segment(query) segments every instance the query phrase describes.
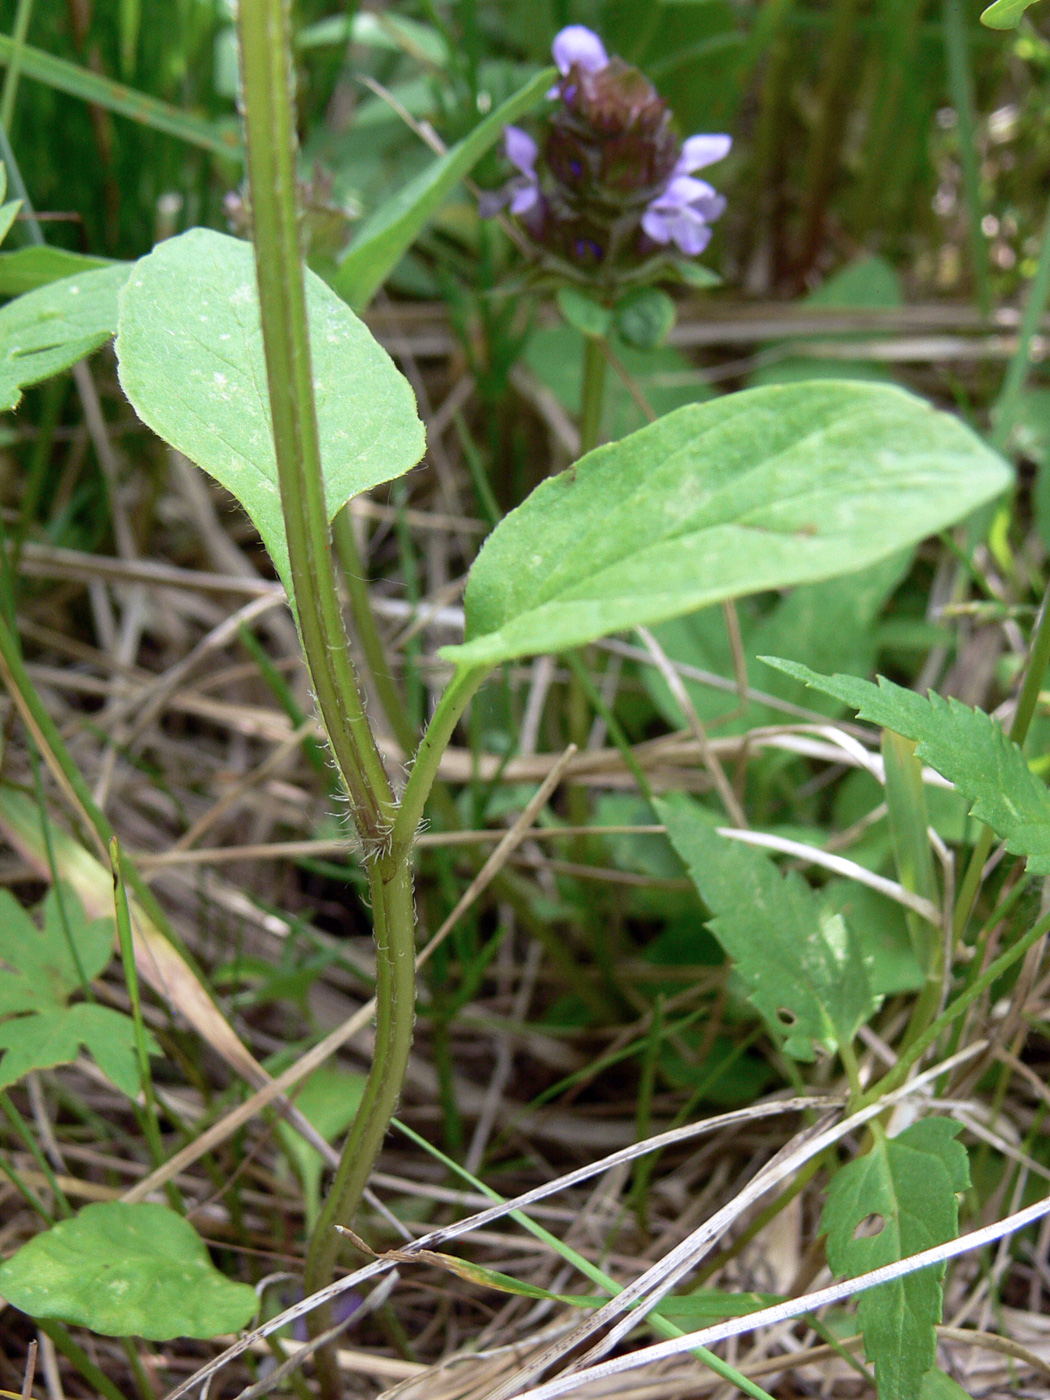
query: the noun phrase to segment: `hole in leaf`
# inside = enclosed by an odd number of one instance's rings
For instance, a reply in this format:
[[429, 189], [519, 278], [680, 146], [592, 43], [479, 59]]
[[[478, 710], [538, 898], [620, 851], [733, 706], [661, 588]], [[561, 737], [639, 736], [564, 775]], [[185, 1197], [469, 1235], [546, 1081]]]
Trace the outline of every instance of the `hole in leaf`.
[[861, 1220], [855, 1228], [853, 1234], [853, 1239], [857, 1240], [874, 1237], [880, 1234], [886, 1223], [885, 1217], [878, 1213], [872, 1213]]

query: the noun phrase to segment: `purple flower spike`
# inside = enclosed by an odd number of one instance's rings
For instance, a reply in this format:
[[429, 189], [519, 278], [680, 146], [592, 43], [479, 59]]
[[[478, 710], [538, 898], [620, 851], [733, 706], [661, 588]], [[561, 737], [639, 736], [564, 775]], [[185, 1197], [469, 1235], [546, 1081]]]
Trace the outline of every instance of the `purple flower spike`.
[[683, 174], [673, 177], [664, 191], [650, 202], [640, 224], [646, 236], [662, 246], [673, 242], [687, 256], [695, 256], [704, 250], [711, 238], [710, 222], [718, 218], [725, 208], [725, 199], [705, 182]]
[[701, 134], [688, 137], [683, 144], [682, 151], [674, 170], [674, 175], [690, 175], [697, 170], [724, 159], [732, 146], [732, 139], [727, 135], [705, 135]]
[[574, 65], [582, 72], [593, 73], [605, 68], [610, 60], [599, 36], [584, 26], [574, 25], [563, 28], [553, 40], [552, 55], [559, 72], [565, 77]]

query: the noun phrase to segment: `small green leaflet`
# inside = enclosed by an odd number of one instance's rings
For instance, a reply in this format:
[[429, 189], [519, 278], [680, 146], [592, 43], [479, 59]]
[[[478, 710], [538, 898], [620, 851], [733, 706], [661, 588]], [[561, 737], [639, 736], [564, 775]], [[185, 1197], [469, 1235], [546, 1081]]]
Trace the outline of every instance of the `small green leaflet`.
[[[0, 254], [0, 297], [11, 297], [20, 295], [64, 278], [112, 266], [109, 260], [72, 252], [48, 245], [30, 245]], [[115, 313], [111, 333], [115, 333]]]
[[396, 53], [400, 52], [440, 67], [445, 66], [449, 59], [448, 47], [442, 35], [430, 25], [387, 12], [360, 11], [351, 15], [332, 15], [299, 29], [294, 37], [295, 47], [300, 50], [328, 46], [345, 46], [348, 42]]
[[749, 997], [785, 1049], [798, 1060], [813, 1060], [815, 1045], [832, 1050], [851, 1041], [861, 1025], [877, 1010], [878, 999], [870, 989], [866, 960], [852, 938], [842, 916], [825, 911], [820, 900], [797, 871], [782, 876], [774, 862], [761, 851], [719, 836], [688, 796], [675, 794], [654, 803], [671, 841], [713, 917], [708, 925], [749, 988]]
[[611, 330], [613, 316], [612, 311], [600, 302], [572, 287], [562, 287], [556, 293], [556, 303], [561, 314], [567, 323], [573, 326], [587, 337], [603, 337]]
[[9, 302], [0, 311], [0, 411], [16, 408], [24, 388], [65, 370], [102, 346], [115, 332], [117, 321], [117, 293], [129, 274], [128, 265], [119, 263], [89, 270], [50, 283]]
[[[89, 922], [74, 890], [66, 884], [50, 891], [44, 901], [42, 930], [38, 930], [10, 892], [0, 889], [0, 959], [10, 970], [0, 970], [0, 1049], [7, 1050], [0, 1062], [0, 1090], [8, 1088], [28, 1072], [74, 1061], [84, 1046], [107, 1076], [130, 1098], [140, 1089], [133, 1020], [117, 1011], [88, 1001], [68, 1006], [69, 998], [104, 970], [113, 953], [113, 923], [108, 918]], [[161, 1053], [153, 1037], [146, 1034], [151, 1053]]]
[[489, 667], [529, 654], [560, 651], [626, 628], [657, 623], [725, 599], [846, 574], [886, 557], [963, 517], [1009, 487], [1011, 470], [961, 422], [897, 388], [881, 384], [827, 380], [750, 390], [678, 409], [616, 443], [601, 447], [539, 487], [491, 532], [471, 570], [465, 597], [466, 641], [441, 653], [459, 668]]
[[970, 1400], [968, 1393], [951, 1377], [941, 1370], [934, 1368], [924, 1374], [919, 1400]]
[[[121, 384], [136, 413], [162, 438], [210, 473], [238, 499], [254, 522], [288, 591], [292, 593], [268, 398], [252, 245], [203, 228], [164, 241], [135, 265], [120, 298], [117, 352]], [[317, 414], [329, 520], [352, 496], [408, 471], [422, 457], [426, 440], [411, 388], [365, 326], [318, 276], [305, 272]]]
[[88, 1205], [75, 1216], [35, 1236], [0, 1267], [0, 1293], [10, 1304], [35, 1318], [56, 1318], [110, 1336], [139, 1336], [160, 1342], [178, 1337], [208, 1338], [244, 1328], [257, 1311], [258, 1298], [253, 1287], [226, 1279], [212, 1264], [206, 1247], [190, 1223], [167, 1207], [150, 1203], [107, 1202]]
[[[0, 205], [0, 242], [7, 236], [21, 207], [21, 200], [16, 200]], [[2, 198], [2, 192], [0, 192], [0, 198]]]
[[1044, 783], [1031, 772], [1019, 746], [1007, 737], [995, 719], [952, 698], [946, 700], [931, 691], [927, 699], [880, 677], [877, 684], [846, 675], [822, 676], [797, 663], [763, 656], [765, 662], [850, 705], [861, 718], [891, 730], [917, 743], [916, 755], [948, 779], [972, 803], [971, 814], [992, 828], [1012, 853], [1025, 856], [1032, 874], [1050, 875], [1050, 795]]
[[337, 292], [358, 310], [367, 306], [384, 281], [450, 194], [501, 136], [505, 127], [539, 104], [557, 76], [556, 69], [545, 69], [483, 120], [470, 133], [420, 173], [374, 213], [360, 228], [338, 269], [334, 282]]
[[[360, 1104], [366, 1080], [364, 1075], [343, 1070], [333, 1066], [322, 1066], [307, 1078], [295, 1096], [296, 1106], [327, 1142], [331, 1142], [350, 1127]], [[318, 1151], [303, 1139], [291, 1124], [282, 1120], [276, 1129], [286, 1155], [293, 1164], [303, 1186], [307, 1229], [312, 1230], [320, 1208], [320, 1186], [325, 1166]]]
[[1002, 30], [1016, 28], [1026, 10], [1033, 4], [1036, 0], [995, 0], [995, 2], [983, 11], [980, 16], [981, 23], [990, 28]]
[[627, 294], [616, 304], [615, 317], [617, 330], [624, 341], [638, 349], [651, 350], [663, 345], [674, 326], [676, 317], [675, 303], [665, 291], [654, 287], [637, 288]]
[[[697, 1326], [707, 1322], [744, 1315], [785, 1300], [781, 1295], [750, 1292], [733, 1293], [716, 1290], [700, 1290], [693, 1294], [665, 1297], [649, 1316], [658, 1316], [683, 1326]], [[419, 1251], [427, 1260], [468, 1281], [503, 1292], [534, 1299], [554, 1301], [577, 1307], [595, 1309], [610, 1301], [607, 1295], [567, 1295], [557, 1294], [466, 1260], [432, 1251]]]
[[[881, 1133], [871, 1151], [840, 1169], [830, 1184], [820, 1226], [827, 1235], [827, 1260], [837, 1277], [852, 1277], [954, 1239], [959, 1231], [957, 1194], [970, 1186], [966, 1149], [955, 1140], [961, 1126], [943, 1118], [922, 1120], [890, 1140]], [[858, 1312], [867, 1357], [875, 1366], [879, 1400], [920, 1400], [925, 1376], [936, 1359], [936, 1326], [941, 1319], [944, 1265], [918, 1271], [859, 1295]], [[856, 1237], [863, 1223], [870, 1219], [875, 1232]]]

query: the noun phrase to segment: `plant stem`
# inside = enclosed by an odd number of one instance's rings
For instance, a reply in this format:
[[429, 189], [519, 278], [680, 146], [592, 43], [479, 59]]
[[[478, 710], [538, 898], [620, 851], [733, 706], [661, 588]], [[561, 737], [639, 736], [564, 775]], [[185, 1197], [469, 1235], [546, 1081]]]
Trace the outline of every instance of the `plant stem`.
[[587, 337], [585, 341], [581, 398], [580, 429], [580, 457], [584, 456], [597, 446], [600, 438], [606, 369], [607, 362], [599, 339], [595, 337]]
[[381, 848], [393, 820], [394, 797], [367, 719], [351, 661], [336, 589], [325, 500], [312, 375], [297, 209], [296, 144], [292, 96], [293, 75], [289, 18], [285, 0], [244, 0], [239, 10], [244, 115], [261, 319], [277, 466], [297, 617], [321, 716], [368, 853]]
[[944, 31], [949, 87], [957, 118], [964, 193], [966, 202], [968, 235], [979, 306], [983, 315], [988, 316], [991, 310], [991, 288], [987, 245], [981, 225], [980, 185], [976, 143], [972, 65], [970, 61], [967, 12], [960, 0], [944, 0]]
[[[160, 1167], [165, 1159], [161, 1136], [143, 1015], [128, 901], [121, 865], [121, 853], [118, 840], [115, 836], [110, 843], [110, 861], [113, 878], [115, 915], [125, 981], [130, 1002], [135, 1031], [135, 1044], [144, 1104], [140, 1120], [155, 1167]], [[169, 1203], [174, 1210], [185, 1213], [175, 1182], [169, 1180], [164, 1184]]]
[[[0, 681], [14, 701], [26, 726], [55, 778], [72, 805], [95, 832], [99, 850], [105, 856], [114, 833], [106, 817], [97, 806], [58, 729], [36, 691], [24, 665], [17, 637], [0, 614]], [[194, 962], [132, 860], [124, 854], [124, 874], [142, 908], [163, 934], [195, 968]], [[41, 821], [46, 834], [46, 819], [42, 813]]]
[[397, 814], [390, 839], [391, 856], [398, 859], [408, 859], [418, 826], [422, 819], [426, 802], [437, 776], [440, 759], [465, 708], [487, 674], [484, 667], [456, 672], [442, 695], [420, 744]]
[[[1050, 584], [1048, 584], [1035, 630], [1024, 678], [1009, 736], [1016, 743], [1023, 746], [1031, 723], [1050, 659]], [[980, 833], [960, 887], [955, 909], [953, 929], [957, 941], [964, 932], [975, 904], [985, 864], [994, 842], [994, 835], [990, 828], [984, 827]]]
[[408, 715], [403, 698], [390, 670], [369, 597], [365, 566], [359, 550], [348, 508], [344, 507], [333, 520], [333, 537], [349, 599], [352, 618], [367, 670], [386, 720], [406, 756], [414, 751], [419, 737]]
[[1029, 287], [1018, 335], [1018, 343], [1009, 363], [993, 413], [994, 427], [991, 440], [996, 449], [1004, 450], [1008, 443], [1030, 365], [1033, 339], [1039, 329], [1039, 322], [1050, 296], [1050, 205], [1044, 220], [1042, 240], [1037, 268]]
[[[415, 994], [414, 911], [410, 859], [385, 857], [372, 863], [370, 874], [377, 961], [376, 1034], [373, 1062], [362, 1101], [341, 1154], [340, 1163], [310, 1240], [303, 1284], [308, 1295], [329, 1284], [343, 1242], [333, 1226], [352, 1221], [397, 1104], [412, 1043]], [[339, 1397], [341, 1388], [332, 1346], [319, 1349], [315, 1358], [323, 1397]], [[332, 1325], [328, 1306], [310, 1313], [310, 1333], [315, 1337]]]
[[0, 98], [0, 125], [8, 132], [11, 126], [21, 71], [22, 50], [24, 45], [33, 9], [33, 0], [19, 0], [16, 12], [12, 35], [13, 47]]
[[894, 1067], [866, 1093], [854, 1110], [861, 1111], [902, 1084], [912, 1068], [935, 1042], [940, 1034], [1041, 938], [1050, 930], [1050, 915], [1035, 923], [1032, 929], [996, 960], [968, 987], [964, 990], [901, 1056]]
[[36, 1325], [54, 1344], [57, 1350], [68, 1359], [73, 1366], [96, 1392], [107, 1400], [126, 1400], [125, 1396], [91, 1359], [86, 1352], [72, 1337], [66, 1328], [55, 1320], [36, 1318]]
[[[601, 340], [595, 336], [585, 337], [581, 397], [580, 432], [580, 457], [585, 456], [597, 446], [600, 439], [607, 363]], [[577, 657], [568, 684], [568, 737], [581, 749], [585, 748], [591, 720], [590, 705], [586, 691], [581, 682], [581, 674], [586, 670], [582, 657]], [[568, 792], [568, 814], [573, 825], [585, 826], [589, 817], [589, 801], [586, 788], [572, 785]], [[578, 837], [574, 842], [574, 858], [582, 860], [584, 841]]]
[[[351, 661], [336, 586], [323, 484], [298, 225], [290, 24], [286, 0], [241, 0], [238, 17], [246, 139], [261, 319], [278, 475], [297, 617], [310, 676], [331, 747], [351, 801], [352, 814], [364, 846], [369, 877], [377, 958], [377, 1028], [374, 1058], [359, 1111], [345, 1143], [332, 1187], [310, 1239], [305, 1286], [312, 1292], [329, 1283], [341, 1243], [333, 1225], [353, 1218], [401, 1091], [411, 1043], [415, 1000], [414, 923], [410, 840], [392, 854], [389, 843], [397, 808], [368, 720]], [[317, 1367], [323, 1400], [338, 1400], [342, 1388], [332, 1344], [317, 1350]], [[329, 1327], [327, 1308], [310, 1315], [314, 1336]]]

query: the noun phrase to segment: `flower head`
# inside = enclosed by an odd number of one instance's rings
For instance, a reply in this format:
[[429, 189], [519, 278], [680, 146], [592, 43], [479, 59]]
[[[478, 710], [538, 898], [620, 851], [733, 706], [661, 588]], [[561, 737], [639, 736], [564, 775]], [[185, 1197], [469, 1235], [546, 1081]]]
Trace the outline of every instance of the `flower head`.
[[562, 270], [621, 277], [672, 251], [694, 257], [706, 247], [711, 235], [710, 225], [722, 212], [726, 203], [707, 182], [693, 178], [694, 172], [725, 157], [732, 141], [725, 135], [695, 135], [680, 141], [669, 107], [644, 74], [618, 57], [609, 56], [599, 36], [583, 26], [573, 25], [561, 30], [553, 42], [553, 56], [560, 78], [547, 95], [556, 102], [539, 143], [515, 126], [506, 128], [503, 151], [518, 173], [499, 192], [483, 197], [482, 214], [489, 215], [506, 206], [522, 221], [535, 242], [560, 262]]

